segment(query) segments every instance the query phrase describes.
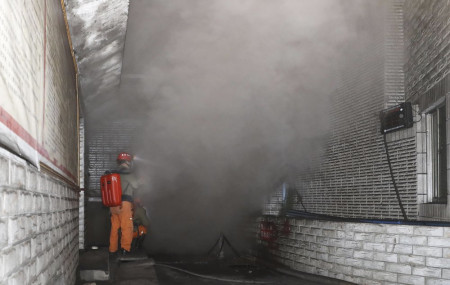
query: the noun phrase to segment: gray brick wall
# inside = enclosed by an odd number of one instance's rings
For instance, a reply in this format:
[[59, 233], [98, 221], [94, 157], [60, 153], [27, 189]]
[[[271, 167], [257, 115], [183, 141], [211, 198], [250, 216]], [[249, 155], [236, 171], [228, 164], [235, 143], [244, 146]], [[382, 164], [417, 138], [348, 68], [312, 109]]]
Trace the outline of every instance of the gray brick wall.
[[[385, 29], [374, 35], [375, 42], [367, 49], [369, 57], [361, 57], [353, 67], [357, 72], [347, 71], [345, 82], [337, 93], [333, 116], [335, 123], [324, 162], [315, 172], [299, 175], [296, 186], [308, 211], [348, 217], [389, 218], [402, 218], [387, 166], [382, 138], [379, 132], [378, 114], [380, 109], [394, 105], [401, 101], [412, 101], [416, 115], [443, 98], [447, 98], [447, 122], [449, 117], [450, 81], [449, 69], [450, 1], [415, 1], [389, 1], [385, 15]], [[360, 284], [450, 284], [450, 228], [404, 225], [350, 223], [300, 219], [290, 219], [293, 231], [287, 236], [280, 236], [271, 248], [265, 241], [259, 241], [273, 259], [297, 270], [344, 280]], [[449, 206], [444, 204], [427, 204], [427, 155], [425, 122], [415, 115], [415, 127], [386, 135], [389, 151], [393, 164], [393, 171], [408, 218], [439, 220], [449, 220]], [[273, 195], [269, 204], [274, 209], [280, 208], [281, 201], [279, 191]], [[270, 218], [280, 226], [285, 218]], [[291, 205], [296, 209], [303, 210], [299, 203]]]
[[[360, 35], [363, 40], [353, 46], [355, 50], [344, 72], [342, 83], [333, 96], [331, 133], [326, 152], [320, 167], [308, 173], [301, 173], [296, 181], [295, 186], [307, 210], [311, 212], [347, 217], [403, 219], [391, 179], [382, 135], [380, 133], [379, 112], [385, 108], [404, 101], [403, 42], [403, 1], [378, 1], [367, 4], [366, 17], [362, 20], [369, 28], [370, 36], [365, 40], [365, 34]], [[388, 147], [396, 180], [407, 215], [414, 219], [418, 214], [416, 183], [416, 145], [415, 128], [396, 132], [387, 135]], [[291, 206], [299, 210], [304, 210], [301, 204], [297, 203]]]
[[[418, 112], [425, 112], [442, 99], [447, 100], [447, 130], [449, 130], [450, 90], [450, 47], [449, 43], [450, 35], [450, 5], [448, 1], [431, 0], [427, 1], [406, 1], [404, 8], [405, 46], [405, 68], [406, 98], [418, 105]], [[419, 124], [417, 136], [417, 167], [419, 215], [422, 219], [429, 219], [450, 220], [450, 205], [446, 204], [429, 204], [427, 182], [430, 171], [426, 162], [427, 154], [427, 131], [424, 117]], [[450, 141], [447, 134], [447, 152], [450, 153]], [[450, 169], [450, 161], [447, 161], [447, 169]]]
[[403, 8], [405, 0], [397, 0], [395, 1], [389, 1], [386, 8], [387, 9], [385, 17], [385, 28], [386, 32], [384, 41], [385, 65], [385, 75], [384, 79], [386, 108], [405, 101], [405, 81], [404, 79], [405, 75], [403, 66], [404, 64], [404, 38], [403, 15]]
[[[450, 284], [450, 227], [444, 227], [358, 223], [324, 221], [305, 219], [288, 219], [291, 226], [291, 233], [287, 235], [281, 235], [270, 248], [266, 241], [258, 239], [258, 243], [265, 248], [269, 256], [275, 261], [285, 265], [295, 270], [362, 284], [378, 285], [385, 284], [415, 284], [419, 285]], [[271, 220], [281, 228], [285, 218], [272, 218]], [[259, 234], [259, 223], [255, 229]]]
[[112, 121], [103, 125], [87, 124], [87, 144], [86, 148], [87, 154], [87, 168], [88, 174], [87, 185], [86, 185], [89, 196], [100, 196], [100, 177], [104, 174], [105, 170], [114, 169], [117, 167], [116, 160], [119, 153], [124, 151], [132, 153], [132, 141], [139, 123], [133, 120], [129, 121]]
[[0, 211], [0, 284], [53, 284], [53, 280], [62, 280], [64, 284], [75, 284], [76, 272], [78, 261], [78, 193], [73, 187], [44, 172], [38, 170], [5, 150], [0, 148]]
[[406, 62], [405, 66], [406, 82], [406, 94], [408, 99], [421, 102], [427, 99], [423, 95], [441, 81], [450, 71], [450, 45], [448, 44], [450, 39], [450, 23], [449, 19], [450, 11], [450, 5], [448, 1], [436, 0], [417, 0], [413, 1], [406, 1], [404, 9], [405, 21], [405, 30]]

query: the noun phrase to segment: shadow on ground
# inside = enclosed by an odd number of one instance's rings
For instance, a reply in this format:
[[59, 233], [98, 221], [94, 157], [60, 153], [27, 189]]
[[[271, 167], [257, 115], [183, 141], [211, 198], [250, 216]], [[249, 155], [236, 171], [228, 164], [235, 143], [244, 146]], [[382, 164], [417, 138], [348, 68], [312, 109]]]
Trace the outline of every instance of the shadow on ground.
[[264, 263], [253, 257], [221, 257], [217, 255], [203, 256], [149, 256], [144, 252], [136, 252], [125, 257], [120, 256], [110, 256], [106, 248], [80, 252], [80, 263], [78, 273], [77, 285], [139, 285], [143, 284], [152, 285], [183, 285], [206, 284], [216, 285], [255, 284], [312, 285], [327, 284], [351, 284], [342, 281], [289, 270], [285, 268]]

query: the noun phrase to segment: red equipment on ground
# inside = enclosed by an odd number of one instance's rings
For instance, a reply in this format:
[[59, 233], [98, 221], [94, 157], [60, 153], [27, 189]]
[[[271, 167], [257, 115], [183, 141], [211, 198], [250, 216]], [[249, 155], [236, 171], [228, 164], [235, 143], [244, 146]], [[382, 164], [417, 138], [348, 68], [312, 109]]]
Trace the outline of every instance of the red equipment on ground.
[[120, 177], [120, 174], [116, 173], [104, 174], [106, 175], [101, 176], [101, 182], [100, 180], [101, 188], [101, 193], [103, 205], [107, 207], [112, 207], [121, 205], [122, 200], [121, 199], [122, 193]]
[[278, 230], [275, 224], [272, 222], [266, 220], [262, 220], [260, 224], [260, 239], [266, 241], [267, 241], [270, 243], [274, 242], [278, 237]]
[[281, 230], [281, 234], [287, 236], [291, 233], [291, 226], [288, 219], [286, 218], [283, 224], [283, 226]]

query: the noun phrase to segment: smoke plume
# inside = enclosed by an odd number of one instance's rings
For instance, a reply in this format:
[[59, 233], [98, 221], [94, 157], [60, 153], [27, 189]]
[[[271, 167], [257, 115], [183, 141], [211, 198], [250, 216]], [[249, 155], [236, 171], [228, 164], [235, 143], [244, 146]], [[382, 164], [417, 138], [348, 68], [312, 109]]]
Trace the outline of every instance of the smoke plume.
[[[152, 223], [147, 245], [154, 250], [180, 252], [199, 252], [206, 250], [214, 243], [220, 232], [227, 234], [232, 241], [239, 240], [240, 220], [252, 213], [261, 213], [261, 207], [268, 195], [283, 181], [295, 179], [296, 173], [314, 166], [321, 154], [324, 140], [329, 132], [329, 97], [336, 85], [338, 67], [342, 62], [345, 43], [354, 40], [355, 34], [348, 16], [361, 14], [359, 8], [348, 11], [351, 5], [332, 0], [313, 1], [305, 0], [232, 0], [222, 1], [200, 0], [132, 0], [130, 4], [129, 20], [121, 85], [121, 100], [128, 108], [145, 115], [143, 127], [135, 142], [135, 152], [142, 160], [136, 162], [139, 173], [147, 179], [142, 194]], [[139, 98], [137, 107], [130, 98]]]

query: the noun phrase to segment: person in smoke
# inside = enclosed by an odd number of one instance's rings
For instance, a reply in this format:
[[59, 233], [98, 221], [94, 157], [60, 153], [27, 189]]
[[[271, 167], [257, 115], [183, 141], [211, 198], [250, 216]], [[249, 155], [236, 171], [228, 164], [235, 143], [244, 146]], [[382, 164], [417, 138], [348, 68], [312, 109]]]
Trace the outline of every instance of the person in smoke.
[[133, 198], [134, 194], [138, 189], [140, 183], [135, 175], [134, 175], [132, 167], [133, 157], [128, 153], [123, 152], [119, 154], [117, 159], [118, 167], [114, 172], [120, 174], [122, 193], [122, 202], [120, 206], [112, 207], [110, 208], [111, 218], [111, 226], [109, 251], [112, 255], [118, 253], [119, 228], [121, 231], [121, 235], [120, 242], [122, 255], [126, 255], [130, 253], [133, 236]]
[[142, 206], [142, 203], [140, 198], [135, 198], [134, 200], [133, 219], [134, 228], [133, 237], [133, 248], [139, 249], [141, 248], [146, 235], [150, 223], [149, 218], [148, 218], [146, 209]]

